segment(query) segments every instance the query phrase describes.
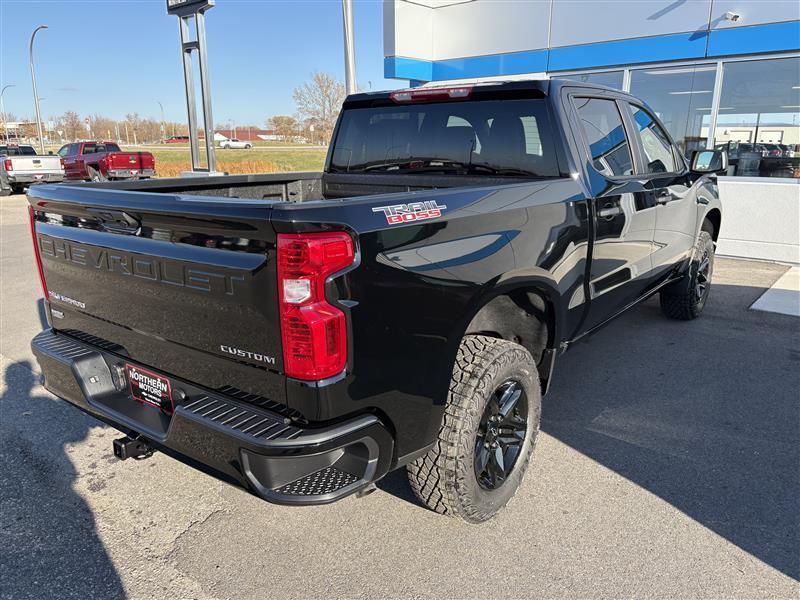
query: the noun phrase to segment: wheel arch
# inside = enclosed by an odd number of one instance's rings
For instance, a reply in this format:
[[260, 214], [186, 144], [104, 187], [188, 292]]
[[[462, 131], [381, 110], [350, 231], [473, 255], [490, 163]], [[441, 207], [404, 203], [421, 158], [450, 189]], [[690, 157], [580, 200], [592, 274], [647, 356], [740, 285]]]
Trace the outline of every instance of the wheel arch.
[[[718, 238], [721, 225], [721, 211], [717, 208], [713, 208], [704, 215], [703, 222], [708, 221], [712, 225], [713, 229], [710, 233], [711, 233], [713, 241], [716, 243]], [[703, 228], [702, 224], [700, 228]]]
[[554, 358], [561, 336], [563, 305], [560, 294], [552, 281], [544, 277], [519, 278], [494, 286], [476, 298], [468, 312], [459, 335], [453, 337], [459, 342], [466, 335], [486, 335], [520, 344], [530, 352], [536, 362], [544, 392], [550, 381]]

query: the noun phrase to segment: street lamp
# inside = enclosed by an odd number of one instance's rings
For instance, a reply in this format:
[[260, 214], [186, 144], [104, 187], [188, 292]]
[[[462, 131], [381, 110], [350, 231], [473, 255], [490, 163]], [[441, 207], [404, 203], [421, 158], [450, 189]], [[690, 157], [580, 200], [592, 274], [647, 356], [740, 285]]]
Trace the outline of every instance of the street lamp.
[[3, 101], [3, 96], [6, 90], [11, 87], [15, 87], [15, 84], [6, 84], [0, 91], [0, 113], [2, 113], [3, 123], [4, 127], [5, 141], [8, 142], [8, 124], [4, 108]]
[[29, 59], [31, 74], [36, 116], [40, 150], [40, 154], [45, 154], [45, 150], [43, 133], [40, 112], [39, 101], [36, 83], [33, 59], [33, 46], [36, 33], [40, 30], [49, 28], [45, 25], [39, 25], [33, 32], [31, 36], [29, 48]]
[[163, 141], [165, 137], [165, 133], [166, 129], [164, 117], [164, 110], [163, 105], [160, 101], [156, 100], [156, 101], [160, 108], [161, 112], [161, 133], [162, 141]]
[[358, 92], [355, 58], [353, 15], [353, 9], [352, 0], [342, 0], [343, 27], [344, 41], [345, 75], [346, 93], [349, 95]]

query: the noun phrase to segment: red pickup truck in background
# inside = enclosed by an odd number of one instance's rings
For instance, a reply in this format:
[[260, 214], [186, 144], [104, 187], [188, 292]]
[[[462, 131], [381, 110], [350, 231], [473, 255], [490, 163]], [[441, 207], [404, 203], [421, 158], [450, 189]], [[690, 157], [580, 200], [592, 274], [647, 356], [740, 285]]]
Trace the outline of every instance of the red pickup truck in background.
[[73, 143], [64, 145], [57, 153], [64, 160], [65, 180], [82, 180], [97, 181], [131, 179], [146, 179], [155, 176], [155, 158], [150, 152], [123, 152], [115, 142], [104, 142], [88, 141]]

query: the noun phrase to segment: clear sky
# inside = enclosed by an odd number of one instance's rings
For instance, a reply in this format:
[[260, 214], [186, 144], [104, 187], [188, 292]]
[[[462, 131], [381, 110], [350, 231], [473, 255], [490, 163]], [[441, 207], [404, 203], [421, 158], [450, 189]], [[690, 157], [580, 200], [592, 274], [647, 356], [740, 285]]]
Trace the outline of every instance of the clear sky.
[[[130, 112], [160, 119], [158, 101], [163, 102], [166, 119], [185, 123], [186, 114], [177, 17], [166, 15], [166, 0], [0, 0], [0, 85], [16, 84], [3, 95], [5, 109], [20, 118], [34, 115], [28, 56], [30, 33], [41, 23], [50, 27], [36, 35], [34, 57], [43, 119], [69, 111], [119, 118]], [[238, 123], [262, 124], [273, 114], [294, 114], [292, 91], [316, 70], [329, 72], [344, 80], [341, 0], [219, 0], [206, 16], [214, 124], [233, 119]], [[361, 89], [383, 89], [400, 87], [407, 83], [383, 79], [382, 0], [355, 0], [354, 5], [357, 73]]]

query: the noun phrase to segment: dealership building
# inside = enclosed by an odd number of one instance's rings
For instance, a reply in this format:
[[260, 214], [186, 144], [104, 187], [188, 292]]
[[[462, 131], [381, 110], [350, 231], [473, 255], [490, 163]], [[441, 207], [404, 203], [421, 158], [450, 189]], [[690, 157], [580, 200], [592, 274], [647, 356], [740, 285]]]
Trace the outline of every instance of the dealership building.
[[723, 199], [732, 214], [719, 250], [735, 255], [800, 262], [800, 50], [800, 1], [664, 0], [641, 2], [617, 2], [598, 0], [386, 0], [384, 16], [385, 73], [387, 78], [408, 79], [414, 86], [534, 77], [563, 77], [618, 88], [644, 99], [659, 116], [680, 148], [687, 154], [701, 148], [725, 148], [732, 160], [727, 176], [720, 179]]

